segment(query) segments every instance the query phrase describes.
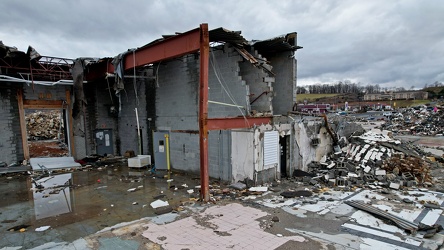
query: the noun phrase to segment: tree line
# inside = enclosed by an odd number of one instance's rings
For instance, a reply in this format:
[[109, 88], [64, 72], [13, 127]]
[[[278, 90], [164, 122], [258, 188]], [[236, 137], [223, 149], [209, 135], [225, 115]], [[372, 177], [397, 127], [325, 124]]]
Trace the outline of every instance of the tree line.
[[[297, 94], [331, 94], [354, 93], [366, 93], [368, 94], [386, 92], [399, 92], [411, 90], [415, 90], [415, 86], [411, 86], [411, 88], [407, 89], [403, 87], [390, 88], [386, 87], [382, 87], [378, 84], [369, 84], [365, 85], [361, 83], [354, 83], [348, 80], [343, 81], [339, 81], [335, 83], [325, 84], [317, 83], [312, 85], [300, 86], [296, 87]], [[425, 84], [425, 88], [430, 87], [439, 87], [443, 86], [443, 83], [437, 81], [431, 84]]]

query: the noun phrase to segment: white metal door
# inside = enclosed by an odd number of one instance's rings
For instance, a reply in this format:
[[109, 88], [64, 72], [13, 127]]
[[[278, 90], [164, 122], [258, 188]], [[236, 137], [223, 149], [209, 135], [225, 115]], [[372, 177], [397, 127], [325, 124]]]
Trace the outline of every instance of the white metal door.
[[278, 131], [270, 131], [268, 132], [264, 132], [264, 169], [267, 169], [273, 167], [277, 164], [279, 163], [279, 135]]

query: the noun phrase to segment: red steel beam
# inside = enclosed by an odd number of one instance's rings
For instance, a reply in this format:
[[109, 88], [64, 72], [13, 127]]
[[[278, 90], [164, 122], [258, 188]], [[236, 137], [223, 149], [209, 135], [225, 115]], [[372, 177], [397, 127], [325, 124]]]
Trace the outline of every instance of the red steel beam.
[[207, 119], [207, 129], [210, 130], [224, 130], [242, 128], [250, 128], [254, 126], [255, 125], [267, 124], [271, 122], [272, 118], [273, 117], [230, 117], [232, 118], [229, 117], [225, 118], [211, 118]]
[[152, 63], [177, 57], [185, 55], [190, 53], [197, 52], [201, 47], [201, 42], [200, 38], [201, 28], [197, 28], [186, 32], [146, 46], [136, 49], [133, 53], [129, 53], [125, 56], [124, 60], [124, 66], [126, 70]]
[[200, 24], [200, 72], [199, 95], [199, 131], [200, 153], [200, 167], [201, 187], [201, 191], [200, 195], [201, 199], [205, 202], [209, 202], [209, 172], [208, 167], [209, 163], [208, 150], [208, 131], [207, 127], [208, 111], [208, 78], [209, 72], [208, 68], [209, 64], [209, 37], [208, 24]]

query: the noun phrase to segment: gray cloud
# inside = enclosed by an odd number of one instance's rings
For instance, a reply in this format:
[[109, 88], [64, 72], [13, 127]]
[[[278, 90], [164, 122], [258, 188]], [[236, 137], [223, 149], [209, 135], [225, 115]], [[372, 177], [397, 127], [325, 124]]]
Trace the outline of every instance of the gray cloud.
[[290, 32], [298, 31], [298, 43], [305, 48], [297, 52], [298, 66], [298, 83], [303, 84], [311, 84], [321, 82], [333, 82], [346, 79], [363, 83], [379, 84], [386, 86], [422, 87], [426, 83], [444, 80], [444, 30], [441, 26], [444, 20], [444, 2], [437, 0], [422, 1], [412, 0], [374, 1], [333, 0], [329, 1], [315, 0], [289, 1], [239, 0], [216, 1], [192, 0], [187, 1], [169, 0], [144, 1], [140, 0], [121, 1], [113, 0], [109, 1], [99, 0], [60, 1], [42, 0], [31, 1], [19, 0], [2, 0], [0, 4], [2, 10], [0, 34], [0, 38], [6, 45], [15, 46], [24, 51], [29, 44], [45, 55], [72, 58], [88, 56], [95, 57], [112, 57], [128, 49], [142, 46], [166, 34], [186, 31], [197, 27], [201, 23], [208, 23], [210, 28], [224, 27], [233, 30], [240, 30], [247, 39], [266, 39]]

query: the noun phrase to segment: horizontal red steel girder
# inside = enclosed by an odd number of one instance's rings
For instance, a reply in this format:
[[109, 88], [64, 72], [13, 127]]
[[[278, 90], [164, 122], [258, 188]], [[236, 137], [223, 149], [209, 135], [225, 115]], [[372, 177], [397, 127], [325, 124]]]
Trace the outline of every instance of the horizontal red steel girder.
[[201, 29], [197, 28], [186, 32], [146, 46], [136, 49], [134, 53], [129, 53], [125, 56], [124, 60], [124, 64], [125, 70], [131, 69], [135, 67], [139, 67], [148, 64], [181, 56], [191, 53], [196, 52], [200, 49], [200, 30]]
[[267, 124], [271, 122], [272, 118], [272, 117], [228, 117], [224, 118], [208, 118], [207, 121], [207, 126], [208, 130], [224, 130], [242, 128], [250, 128], [254, 126], [255, 125]]

